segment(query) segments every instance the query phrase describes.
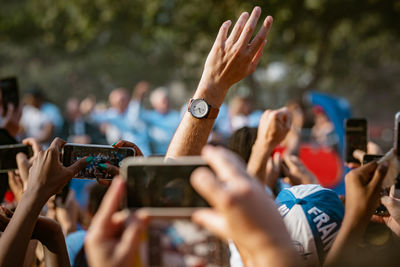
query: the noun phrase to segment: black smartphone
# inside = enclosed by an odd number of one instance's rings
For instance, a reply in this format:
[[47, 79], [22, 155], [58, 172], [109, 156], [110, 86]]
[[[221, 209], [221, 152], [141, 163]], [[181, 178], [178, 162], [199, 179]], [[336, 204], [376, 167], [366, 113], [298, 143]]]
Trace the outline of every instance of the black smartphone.
[[134, 148], [115, 148], [111, 146], [99, 145], [85, 145], [79, 144], [67, 143], [63, 148], [63, 157], [62, 161], [64, 166], [69, 166], [84, 157], [92, 157], [92, 159], [85, 169], [79, 172], [74, 178], [91, 179], [112, 179], [113, 175], [103, 169], [100, 164], [109, 164], [114, 166], [119, 167], [122, 160], [126, 158], [135, 156]]
[[345, 162], [350, 162], [361, 163], [353, 157], [353, 152], [358, 149], [367, 152], [367, 120], [363, 118], [358, 119], [350, 119], [346, 120], [345, 129], [346, 138], [345, 147]]
[[184, 157], [166, 161], [164, 157], [154, 157], [150, 158], [131, 158], [124, 161], [121, 172], [127, 183], [127, 198], [126, 203], [128, 208], [138, 209], [139, 208], [145, 208], [152, 217], [166, 217], [177, 218], [190, 216], [196, 208], [205, 207], [209, 207], [208, 203], [193, 189], [190, 183], [190, 177], [193, 171], [199, 167], [207, 167], [207, 164], [199, 157]]
[[396, 150], [397, 157], [398, 156], [400, 156], [400, 112], [397, 112], [395, 116], [394, 134], [394, 147]]
[[32, 157], [33, 154], [32, 147], [27, 145], [21, 144], [14, 144], [12, 145], [1, 145], [0, 148], [0, 173], [2, 172], [6, 172], [10, 170], [14, 170], [18, 168], [16, 160], [16, 155], [21, 152], [25, 154], [29, 157]]
[[380, 159], [382, 156], [383, 158], [383, 155], [371, 154], [365, 154], [363, 158], [362, 166], [363, 165], [364, 165], [372, 161]]
[[0, 89], [3, 109], [2, 116], [5, 116], [7, 112], [9, 102], [13, 104], [16, 110], [19, 104], [19, 92], [17, 78], [15, 77], [7, 77], [9, 78], [4, 78], [0, 80]]

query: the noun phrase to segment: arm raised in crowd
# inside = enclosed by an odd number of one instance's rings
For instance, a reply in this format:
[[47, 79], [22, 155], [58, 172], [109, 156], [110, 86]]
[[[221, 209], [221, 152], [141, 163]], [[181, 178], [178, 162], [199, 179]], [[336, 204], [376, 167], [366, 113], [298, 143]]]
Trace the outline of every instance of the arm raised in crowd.
[[247, 169], [250, 174], [256, 177], [272, 189], [275, 187], [276, 180], [274, 181], [267, 179], [267, 163], [275, 147], [285, 138], [291, 127], [291, 115], [287, 108], [285, 107], [277, 110], [266, 110], [261, 117], [256, 140], [252, 148], [252, 152], [249, 160]]
[[44, 152], [40, 152], [34, 162], [29, 172], [29, 176], [27, 188], [22, 196], [17, 208], [2, 236], [0, 239], [0, 266], [21, 266], [24, 260], [24, 255], [31, 237], [39, 215], [42, 208], [50, 197], [60, 191], [65, 184], [78, 172], [87, 165], [85, 159], [81, 159], [69, 167], [64, 167], [60, 161], [60, 152], [65, 142], [57, 137], [52, 143], [48, 150]]
[[199, 168], [192, 174], [191, 181], [194, 187], [214, 208], [206, 208], [195, 212], [192, 217], [194, 221], [203, 226], [223, 239], [231, 239], [238, 247], [240, 251], [246, 255], [252, 266], [299, 266], [300, 261], [291, 244], [291, 240], [280, 215], [273, 200], [266, 194], [262, 185], [248, 174], [245, 166], [233, 153], [221, 148], [207, 146], [202, 150], [202, 155], [216, 174], [205, 168]]
[[[228, 32], [231, 25], [231, 21], [227, 21], [222, 24], [213, 46], [207, 58], [202, 76], [197, 89], [193, 97], [195, 99], [203, 99], [213, 108], [219, 108], [223, 102], [229, 88], [234, 84], [250, 74], [254, 71], [262, 55], [263, 49], [266, 43], [266, 38], [271, 27], [273, 19], [269, 15], [264, 21], [259, 31], [252, 41], [250, 41], [258, 20], [261, 14], [261, 8], [255, 7], [251, 15], [246, 12], [242, 13], [229, 36]], [[186, 112], [171, 141], [166, 156], [171, 157], [189, 155], [196, 155], [200, 154], [201, 150], [206, 143], [216, 118], [208, 118], [198, 119]]]
[[374, 212], [379, 204], [381, 185], [387, 171], [387, 162], [378, 165], [376, 162], [372, 162], [363, 166], [348, 173], [345, 178], [346, 193], [345, 210], [345, 214], [342, 225], [334, 242], [326, 258], [324, 266], [335, 266], [347, 256], [354, 257], [354, 251], [359, 243]]

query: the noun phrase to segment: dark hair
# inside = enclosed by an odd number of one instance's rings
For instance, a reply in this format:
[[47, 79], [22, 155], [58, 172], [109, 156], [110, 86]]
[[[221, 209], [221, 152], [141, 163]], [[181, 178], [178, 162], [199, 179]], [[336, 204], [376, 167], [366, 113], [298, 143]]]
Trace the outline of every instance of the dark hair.
[[103, 185], [99, 184], [95, 183], [97, 184], [93, 184], [89, 189], [89, 194], [88, 207], [88, 212], [94, 215], [97, 211], [108, 188]]
[[251, 154], [253, 143], [254, 145], [257, 135], [257, 128], [244, 127], [237, 130], [235, 131], [229, 139], [228, 141], [227, 148], [236, 153], [247, 163], [249, 160]]

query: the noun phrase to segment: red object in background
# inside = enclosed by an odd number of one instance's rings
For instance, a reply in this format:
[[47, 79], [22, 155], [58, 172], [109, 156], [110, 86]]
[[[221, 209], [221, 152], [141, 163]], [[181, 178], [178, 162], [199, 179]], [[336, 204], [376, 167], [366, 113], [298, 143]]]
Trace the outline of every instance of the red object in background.
[[[328, 147], [317, 146], [308, 144], [304, 144], [300, 146], [299, 157], [308, 169], [313, 173], [314, 173], [321, 185], [322, 186], [328, 188], [332, 188], [338, 185], [341, 180], [343, 172], [343, 166], [342, 161], [339, 155], [332, 148]], [[273, 151], [283, 154], [285, 147], [278, 147]]]
[[339, 155], [334, 150], [329, 147], [324, 147], [308, 145], [302, 145], [300, 149], [300, 158], [304, 163], [309, 170], [315, 174], [320, 183], [324, 187], [331, 188], [336, 186], [340, 181], [342, 177], [343, 171], [343, 166], [342, 161]]
[[5, 194], [4, 199], [6, 202], [11, 203], [14, 201], [15, 197], [13, 194], [9, 189]]

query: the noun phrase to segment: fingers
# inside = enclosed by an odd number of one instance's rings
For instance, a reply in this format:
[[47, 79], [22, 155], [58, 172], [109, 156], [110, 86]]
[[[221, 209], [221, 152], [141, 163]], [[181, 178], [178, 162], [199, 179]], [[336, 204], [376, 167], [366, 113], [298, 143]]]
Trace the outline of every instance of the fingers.
[[214, 174], [207, 168], [198, 168], [192, 173], [190, 181], [195, 190], [209, 203], [213, 206], [218, 205], [218, 196], [224, 195], [221, 185], [218, 181]]
[[388, 165], [386, 161], [378, 166], [370, 183], [370, 186], [375, 190], [380, 190], [381, 188], [381, 186], [380, 186], [386, 174], [388, 169]]
[[226, 40], [227, 40], [227, 36], [229, 29], [231, 25], [231, 21], [229, 20], [227, 21], [225, 21], [221, 26], [215, 41], [215, 45], [223, 46], [224, 45]]
[[126, 221], [127, 226], [122, 236], [121, 243], [121, 248], [125, 250], [127, 253], [131, 253], [132, 255], [132, 251], [136, 251], [136, 250], [140, 244], [140, 240], [141, 234], [144, 230], [147, 225], [148, 219], [148, 217], [142, 217], [138, 214], [136, 214], [132, 213]]
[[11, 218], [13, 216], [13, 212], [7, 208], [3, 206], [0, 206], [0, 211], [1, 211], [9, 218]]
[[364, 156], [367, 153], [361, 150], [357, 149], [353, 151], [353, 157], [360, 161], [362, 164]]
[[258, 20], [261, 14], [261, 8], [259, 7], [255, 7], [252, 12], [249, 19], [248, 19], [240, 36], [238, 42], [239, 47], [245, 47], [248, 45], [254, 31], [256, 27], [257, 23]]
[[238, 39], [241, 33], [242, 32], [246, 22], [248, 20], [249, 16], [248, 12], [243, 12], [238, 19], [228, 39], [227, 40], [228, 43], [234, 44]]
[[39, 142], [34, 138], [27, 138], [23, 140], [22, 141], [23, 144], [32, 146], [32, 149], [35, 157], [41, 150], [42, 152], [42, 148]]
[[57, 137], [52, 141], [52, 142], [49, 148], [49, 149], [52, 148], [56, 150], [57, 151], [61, 151], [62, 148], [66, 143], [67, 142]]
[[253, 40], [250, 45], [250, 53], [251, 55], [255, 55], [260, 49], [261, 48], [260, 46], [264, 47], [264, 46], [266, 42], [266, 38], [272, 25], [273, 19], [271, 16], [268, 16], [264, 21], [259, 31]]
[[121, 140], [111, 145], [115, 148], [132, 147], [135, 151], [135, 155], [138, 156], [143, 156], [143, 154], [139, 147], [135, 144], [131, 142], [123, 140]]
[[222, 181], [229, 181], [233, 179], [236, 179], [241, 176], [247, 177], [248, 175], [246, 171], [246, 168], [243, 162], [235, 155], [231, 152], [225, 149], [216, 147], [209, 146], [205, 146], [202, 151], [202, 156], [210, 166], [216, 174]]
[[226, 229], [227, 229], [225, 220], [223, 216], [216, 211], [215, 211], [211, 209], [201, 209], [193, 213], [192, 217], [192, 221], [196, 223], [210, 231], [218, 236], [222, 239], [228, 239], [229, 237], [227, 233], [226, 234]]
[[81, 158], [81, 159], [75, 162], [75, 163], [68, 167], [65, 167], [73, 174], [71, 175], [76, 175], [78, 173], [86, 167], [90, 161], [86, 160], [90, 158], [86, 157], [85, 158]]
[[119, 174], [119, 169], [118, 167], [111, 164], [105, 163], [102, 163], [98, 164], [98, 166], [100, 169], [101, 170], [112, 176], [115, 176]]
[[263, 41], [259, 47], [257, 52], [253, 58], [251, 64], [250, 62], [249, 71], [250, 73], [254, 72], [263, 54], [263, 50], [265, 46], [266, 42], [267, 41]]
[[125, 194], [125, 183], [123, 179], [119, 177], [115, 177], [110, 187], [104, 197], [102, 201], [98, 211], [94, 219], [94, 222], [99, 225], [95, 226], [101, 229], [105, 229], [109, 222], [111, 217], [118, 209], [123, 198]]
[[19, 170], [21, 179], [22, 179], [26, 184], [28, 180], [30, 164], [26, 155], [25, 154], [20, 152], [16, 155], [16, 159], [18, 170]]

